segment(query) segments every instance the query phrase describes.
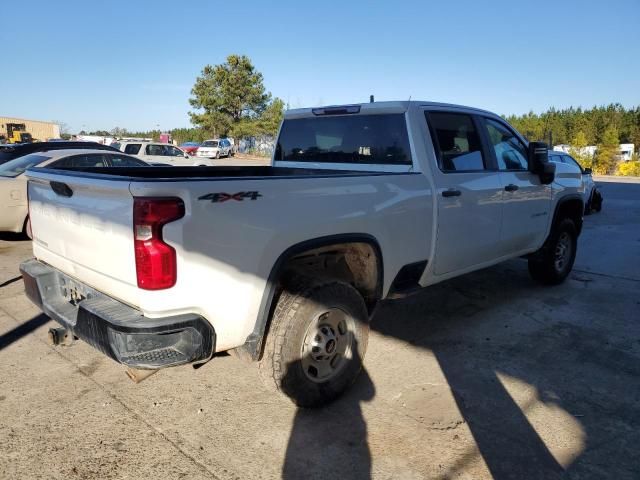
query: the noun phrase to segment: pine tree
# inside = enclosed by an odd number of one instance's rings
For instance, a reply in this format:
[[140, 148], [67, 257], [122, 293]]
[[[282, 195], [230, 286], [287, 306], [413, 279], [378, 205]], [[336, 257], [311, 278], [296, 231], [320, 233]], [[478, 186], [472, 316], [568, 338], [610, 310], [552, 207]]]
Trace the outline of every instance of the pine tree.
[[[263, 114], [272, 103], [271, 93], [265, 91], [262, 74], [257, 71], [247, 56], [229, 55], [225, 63], [213, 66], [207, 64], [197, 79], [191, 92], [193, 97], [189, 100], [191, 106], [201, 111], [189, 113], [193, 123], [214, 135], [249, 136], [258, 133], [259, 122]], [[274, 113], [269, 111], [270, 116]]]
[[598, 147], [595, 159], [595, 173], [603, 175], [612, 174], [615, 172], [619, 154], [619, 136], [617, 128], [610, 124], [604, 131], [601, 142]]
[[593, 156], [588, 153], [585, 149], [588, 144], [586, 136], [582, 130], [578, 130], [573, 138], [572, 137], [571, 144], [570, 153], [583, 168], [592, 168], [593, 164]]

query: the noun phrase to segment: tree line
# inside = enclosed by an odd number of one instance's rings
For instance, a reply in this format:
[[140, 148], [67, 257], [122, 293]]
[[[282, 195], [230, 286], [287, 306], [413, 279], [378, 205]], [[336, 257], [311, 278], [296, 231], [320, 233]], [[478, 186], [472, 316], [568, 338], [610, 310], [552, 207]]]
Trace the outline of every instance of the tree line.
[[[531, 141], [545, 141], [551, 145], [566, 144], [571, 146], [571, 153], [584, 167], [588, 167], [600, 174], [631, 174], [627, 171], [640, 173], [640, 167], [637, 156], [629, 165], [619, 164], [619, 143], [631, 143], [640, 147], [640, 106], [627, 109], [617, 102], [606, 106], [595, 106], [589, 109], [571, 107], [564, 109], [551, 108], [544, 113], [538, 114], [531, 112], [518, 116], [514, 115], [506, 116], [506, 120]], [[594, 157], [588, 154], [583, 147], [593, 145], [598, 148]]]

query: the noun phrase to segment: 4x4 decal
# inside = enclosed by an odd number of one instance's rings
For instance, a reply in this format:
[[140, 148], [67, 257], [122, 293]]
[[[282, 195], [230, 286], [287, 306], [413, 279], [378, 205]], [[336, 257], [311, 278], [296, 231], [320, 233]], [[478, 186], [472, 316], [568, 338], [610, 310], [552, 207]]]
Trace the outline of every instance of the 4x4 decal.
[[230, 194], [222, 192], [216, 193], [211, 193], [198, 197], [198, 200], [209, 200], [213, 203], [221, 203], [230, 200], [242, 201], [246, 198], [253, 200], [257, 200], [257, 198], [263, 196], [257, 191], [251, 191], [247, 192], [239, 192], [234, 194]]

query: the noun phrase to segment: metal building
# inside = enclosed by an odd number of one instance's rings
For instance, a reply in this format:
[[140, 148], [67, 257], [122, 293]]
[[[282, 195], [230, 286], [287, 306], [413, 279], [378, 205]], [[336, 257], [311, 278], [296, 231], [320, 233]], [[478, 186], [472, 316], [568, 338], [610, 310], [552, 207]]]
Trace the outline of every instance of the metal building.
[[7, 128], [9, 124], [24, 124], [26, 132], [30, 133], [34, 140], [44, 141], [48, 139], [60, 137], [60, 129], [58, 124], [51, 122], [32, 120], [17, 118], [0, 116], [0, 138], [8, 136]]

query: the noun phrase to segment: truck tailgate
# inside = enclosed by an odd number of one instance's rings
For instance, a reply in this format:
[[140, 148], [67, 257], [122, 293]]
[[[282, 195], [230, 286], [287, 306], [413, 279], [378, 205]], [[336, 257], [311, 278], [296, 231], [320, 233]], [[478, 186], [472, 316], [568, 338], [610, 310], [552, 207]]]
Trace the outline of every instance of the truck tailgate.
[[34, 253], [37, 258], [71, 276], [77, 278], [99, 290], [106, 292], [128, 303], [134, 303], [137, 287], [132, 226], [133, 218], [133, 198], [129, 189], [129, 180], [104, 180], [93, 178], [82, 178], [60, 174], [30, 171], [28, 188], [30, 213], [34, 244]]

